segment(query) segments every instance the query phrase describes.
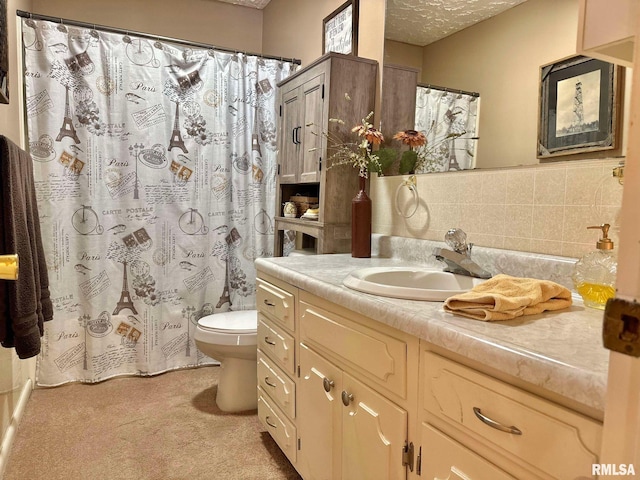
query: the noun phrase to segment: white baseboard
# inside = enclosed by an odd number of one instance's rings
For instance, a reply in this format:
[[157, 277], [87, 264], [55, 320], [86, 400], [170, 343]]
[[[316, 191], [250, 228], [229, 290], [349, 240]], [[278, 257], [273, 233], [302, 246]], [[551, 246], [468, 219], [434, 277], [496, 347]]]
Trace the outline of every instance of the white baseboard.
[[0, 479], [4, 476], [4, 472], [6, 467], [18, 426], [24, 412], [27, 403], [34, 386], [32, 378], [28, 378], [23, 386], [18, 402], [12, 416], [10, 424], [5, 432], [0, 445]]

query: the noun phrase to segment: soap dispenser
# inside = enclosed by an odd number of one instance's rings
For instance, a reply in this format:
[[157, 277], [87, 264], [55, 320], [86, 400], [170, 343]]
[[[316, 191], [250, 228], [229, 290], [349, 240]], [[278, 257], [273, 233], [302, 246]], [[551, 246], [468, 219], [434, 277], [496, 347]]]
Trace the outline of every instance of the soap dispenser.
[[615, 284], [617, 269], [617, 261], [613, 251], [614, 245], [612, 240], [608, 238], [610, 224], [604, 224], [599, 226], [591, 226], [587, 229], [601, 229], [603, 235], [596, 244], [596, 250], [588, 253], [576, 262], [572, 278], [576, 289], [583, 299], [585, 306], [600, 309], [604, 309], [608, 299], [615, 297]]

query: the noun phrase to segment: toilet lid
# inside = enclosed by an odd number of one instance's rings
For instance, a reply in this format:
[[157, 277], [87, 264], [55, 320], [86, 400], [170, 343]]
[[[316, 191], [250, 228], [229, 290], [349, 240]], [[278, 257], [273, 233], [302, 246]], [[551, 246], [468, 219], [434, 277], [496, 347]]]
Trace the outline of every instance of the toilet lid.
[[257, 331], [257, 310], [240, 311], [228, 312], [204, 316], [198, 320], [198, 324], [202, 329], [223, 333], [237, 334], [248, 333], [253, 333]]

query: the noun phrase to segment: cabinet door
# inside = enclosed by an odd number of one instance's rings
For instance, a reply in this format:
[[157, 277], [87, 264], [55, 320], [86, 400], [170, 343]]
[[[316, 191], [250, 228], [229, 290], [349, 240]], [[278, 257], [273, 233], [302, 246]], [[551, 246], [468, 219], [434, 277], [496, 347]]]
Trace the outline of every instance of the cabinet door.
[[342, 373], [339, 368], [327, 361], [303, 344], [300, 344], [300, 373], [297, 402], [298, 412], [298, 428], [300, 439], [300, 449], [297, 468], [306, 480], [331, 480], [340, 478], [340, 429], [342, 409], [340, 397], [342, 389], [341, 384]]
[[280, 151], [279, 158], [280, 172], [279, 179], [281, 184], [294, 183], [298, 182], [298, 175], [300, 159], [301, 145], [300, 139], [301, 135], [300, 120], [302, 101], [300, 97], [301, 87], [296, 87], [282, 93], [281, 100], [282, 113], [280, 133]]
[[343, 372], [343, 391], [341, 401], [348, 402], [348, 406], [342, 406], [342, 479], [357, 480], [393, 480], [406, 479], [407, 469], [402, 463], [402, 449], [407, 438], [408, 419], [407, 412], [347, 374]]
[[422, 423], [421, 476], [426, 479], [431, 480], [516, 480], [497, 467], [428, 424]]
[[320, 182], [320, 159], [323, 155], [324, 145], [326, 145], [326, 140], [323, 134], [328, 128], [328, 119], [324, 119], [324, 73], [323, 73], [304, 83], [302, 87], [302, 93], [304, 109], [303, 110], [301, 149], [300, 183]]

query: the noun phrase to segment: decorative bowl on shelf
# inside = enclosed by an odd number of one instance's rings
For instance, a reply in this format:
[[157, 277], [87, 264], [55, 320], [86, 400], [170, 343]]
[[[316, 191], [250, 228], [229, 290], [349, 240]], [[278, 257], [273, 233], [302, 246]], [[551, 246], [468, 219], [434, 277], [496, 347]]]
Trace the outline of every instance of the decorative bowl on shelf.
[[285, 202], [283, 208], [283, 213], [285, 217], [291, 218], [295, 218], [297, 215], [297, 208], [294, 202]]

